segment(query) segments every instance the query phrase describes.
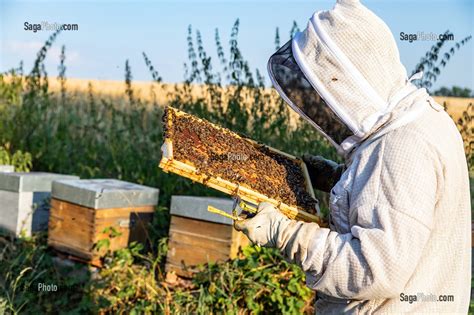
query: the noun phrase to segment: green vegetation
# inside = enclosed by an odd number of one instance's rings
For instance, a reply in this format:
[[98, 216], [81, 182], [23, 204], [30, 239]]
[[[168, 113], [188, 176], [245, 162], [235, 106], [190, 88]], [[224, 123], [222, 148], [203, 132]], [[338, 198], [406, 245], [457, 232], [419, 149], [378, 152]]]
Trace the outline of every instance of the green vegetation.
[[474, 97], [474, 94], [471, 89], [467, 88], [463, 88], [456, 86], [454, 86], [450, 88], [444, 87], [442, 87], [434, 92], [433, 94], [437, 96], [445, 96], [456, 97], [467, 98]]
[[26, 152], [25, 153], [19, 150], [12, 154], [9, 149], [10, 145], [7, 143], [0, 147], [0, 165], [13, 165], [16, 172], [29, 172], [32, 167], [32, 157], [30, 153]]
[[[71, 314], [102, 313], [238, 313], [242, 308], [257, 313], [287, 313], [312, 312], [312, 292], [305, 287], [303, 274], [299, 268], [287, 263], [276, 251], [252, 247], [245, 248], [238, 259], [231, 261], [202, 266], [201, 271], [190, 281], [180, 280], [173, 283], [166, 282], [164, 271], [169, 221], [169, 201], [172, 194], [201, 195], [220, 195], [214, 191], [172, 174], [165, 174], [158, 169], [162, 139], [161, 119], [163, 104], [143, 100], [134, 93], [131, 65], [126, 61], [125, 86], [123, 98], [111, 99], [98, 96], [92, 83], [87, 94], [67, 90], [66, 65], [66, 52], [63, 46], [59, 67], [60, 93], [51, 93], [48, 84], [48, 77], [43, 62], [58, 33], [54, 33], [39, 52], [32, 71], [25, 75], [22, 65], [0, 76], [0, 163], [13, 163], [18, 170], [39, 170], [78, 175], [82, 178], [116, 178], [160, 188], [160, 202], [149, 230], [151, 239], [148, 250], [138, 243], [110, 254], [104, 259], [105, 267], [99, 270], [89, 269], [79, 265], [62, 267], [46, 244], [47, 234], [39, 233], [30, 238], [13, 239], [7, 235], [0, 235], [0, 313], [66, 313]], [[214, 71], [216, 66], [205, 51], [200, 33], [189, 28], [185, 83], [167, 90], [167, 103], [178, 108], [201, 117], [284, 151], [297, 155], [309, 152], [337, 160], [336, 152], [314, 129], [302, 120], [292, 120], [288, 108], [276, 93], [266, 88], [261, 74], [257, 71], [253, 72], [243, 57], [237, 42], [239, 25], [238, 20], [233, 26], [229, 42], [229, 54], [225, 53], [219, 34], [216, 29], [215, 40], [221, 71]], [[144, 61], [150, 71], [155, 86], [165, 86], [148, 56], [144, 53]], [[58, 292], [37, 292], [38, 283], [57, 284]], [[277, 31], [274, 45], [279, 46], [280, 37]], [[324, 207], [327, 196], [319, 195]], [[198, 84], [200, 89], [199, 97], [194, 90]], [[299, 28], [294, 23], [291, 33]], [[107, 247], [107, 241], [97, 245]]]
[[[24, 314], [45, 313], [78, 314], [103, 312], [112, 313], [140, 314], [153, 312], [164, 313], [237, 313], [239, 309], [246, 309], [253, 312], [289, 313], [312, 312], [312, 292], [304, 284], [302, 271], [297, 267], [288, 263], [277, 253], [271, 250], [252, 247], [246, 248], [239, 259], [222, 263], [203, 266], [195, 278], [180, 285], [165, 284], [162, 263], [166, 253], [166, 239], [162, 238], [155, 247], [159, 251], [144, 253], [140, 244], [132, 244], [129, 248], [117, 251], [106, 259], [105, 267], [100, 270], [89, 270], [79, 265], [71, 266], [59, 266], [54, 263], [54, 255], [46, 245], [46, 233], [40, 233], [31, 238], [23, 238], [15, 240], [4, 237], [0, 238], [0, 242], [4, 243], [1, 256], [0, 273], [5, 276], [0, 283], [0, 313]], [[56, 292], [38, 292], [38, 283], [55, 284], [59, 287]]]
[[[427, 51], [425, 55], [421, 57], [419, 62], [412, 73], [412, 75], [423, 70], [423, 77], [415, 83], [420, 87], [423, 87], [429, 90], [440, 75], [442, 70], [446, 67], [448, 63], [458, 50], [466, 44], [472, 39], [472, 35], [470, 35], [457, 42], [449, 48], [445, 49], [445, 45], [448, 41], [448, 38], [453, 35], [448, 29], [444, 34], [445, 36], [440, 39]], [[448, 94], [443, 96], [449, 96]]]

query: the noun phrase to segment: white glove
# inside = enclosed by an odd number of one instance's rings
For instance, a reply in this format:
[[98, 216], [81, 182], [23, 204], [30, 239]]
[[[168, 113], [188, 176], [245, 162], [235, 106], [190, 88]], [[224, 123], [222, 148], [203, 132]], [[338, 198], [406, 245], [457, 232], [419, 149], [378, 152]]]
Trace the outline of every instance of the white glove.
[[314, 242], [318, 242], [322, 235], [326, 235], [330, 231], [327, 229], [321, 229], [317, 223], [307, 223], [290, 219], [284, 215], [271, 204], [265, 202], [259, 204], [256, 215], [252, 218], [234, 221], [234, 225], [235, 229], [244, 233], [254, 244], [265, 247], [271, 247], [279, 249], [286, 258], [290, 261], [298, 264], [306, 271], [311, 267], [311, 258], [313, 256], [309, 249], [314, 247]]
[[286, 228], [292, 220], [284, 215], [271, 204], [266, 202], [263, 202], [258, 205], [257, 213], [254, 217], [247, 219], [234, 221], [234, 226], [236, 230], [241, 231], [249, 238], [251, 242], [257, 245], [265, 247], [277, 247], [277, 239], [280, 231]]

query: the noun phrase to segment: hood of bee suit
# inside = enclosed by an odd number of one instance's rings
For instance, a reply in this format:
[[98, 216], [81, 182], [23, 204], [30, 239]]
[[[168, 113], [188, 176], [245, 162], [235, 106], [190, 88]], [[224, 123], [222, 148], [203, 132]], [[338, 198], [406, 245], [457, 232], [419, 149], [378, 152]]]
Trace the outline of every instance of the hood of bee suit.
[[341, 155], [346, 156], [364, 141], [410, 122], [420, 115], [429, 100], [429, 96], [424, 89], [418, 89], [407, 77], [406, 69], [400, 61], [398, 48], [391, 32], [386, 24], [357, 0], [338, 0], [333, 9], [329, 11], [317, 11], [311, 18], [305, 30], [298, 33], [272, 56], [268, 63], [268, 69], [273, 85], [289, 105], [323, 134], [338, 150]]

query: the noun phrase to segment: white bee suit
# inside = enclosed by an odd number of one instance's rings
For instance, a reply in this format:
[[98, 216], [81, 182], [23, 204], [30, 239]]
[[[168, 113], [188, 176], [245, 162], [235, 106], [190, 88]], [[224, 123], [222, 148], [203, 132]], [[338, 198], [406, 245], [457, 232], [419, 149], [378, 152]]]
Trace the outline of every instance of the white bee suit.
[[[325, 135], [346, 158], [347, 169], [330, 192], [330, 228], [321, 228], [316, 224], [289, 220], [269, 205], [253, 218], [236, 224], [236, 228], [244, 231], [255, 243], [279, 248], [287, 258], [300, 265], [307, 275], [307, 285], [317, 291], [316, 313], [325, 314], [353, 313], [358, 314], [416, 312], [421, 313], [467, 313], [470, 297], [471, 261], [471, 237], [469, 180], [462, 140], [456, 127], [448, 115], [429, 96], [424, 89], [417, 89], [408, 79], [392, 34], [384, 22], [357, 1], [338, 1], [333, 10], [314, 13], [305, 30], [297, 35], [269, 60], [269, 72], [275, 87], [291, 106]], [[420, 301], [401, 301], [402, 296], [453, 295], [454, 301]], [[337, 125], [336, 131], [326, 130], [323, 126], [328, 120]], [[322, 106], [326, 106], [334, 115], [328, 115]], [[301, 97], [301, 89], [306, 90]]]

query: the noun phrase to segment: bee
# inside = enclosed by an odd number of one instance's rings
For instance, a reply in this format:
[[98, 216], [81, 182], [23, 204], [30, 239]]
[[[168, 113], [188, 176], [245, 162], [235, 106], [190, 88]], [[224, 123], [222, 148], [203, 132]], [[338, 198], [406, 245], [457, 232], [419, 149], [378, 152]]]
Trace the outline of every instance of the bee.
[[[307, 209], [314, 209], [315, 199], [310, 196], [305, 187], [305, 179], [299, 164], [288, 158], [272, 151], [264, 145], [255, 145], [244, 138], [237, 137], [233, 132], [217, 127], [204, 120], [198, 119], [190, 115], [175, 115], [173, 111], [165, 111], [165, 115], [170, 115], [173, 123], [165, 126], [165, 133], [172, 138], [175, 158], [180, 161], [187, 161], [198, 169], [200, 174], [205, 175], [204, 184], [212, 177], [218, 177], [249, 188], [268, 197], [290, 205], [297, 205]], [[238, 157], [248, 157], [243, 159]]]

